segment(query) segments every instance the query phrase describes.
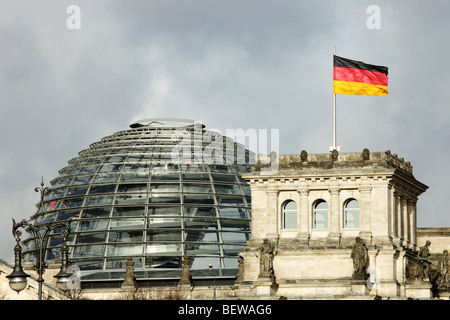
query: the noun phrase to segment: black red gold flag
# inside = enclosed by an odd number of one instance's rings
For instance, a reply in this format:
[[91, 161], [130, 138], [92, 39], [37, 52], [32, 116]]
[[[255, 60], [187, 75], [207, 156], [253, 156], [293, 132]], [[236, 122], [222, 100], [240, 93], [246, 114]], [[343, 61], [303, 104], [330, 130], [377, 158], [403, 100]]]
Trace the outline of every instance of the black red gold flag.
[[334, 55], [333, 80], [333, 93], [336, 94], [359, 95], [374, 96], [383, 96], [388, 95], [387, 89], [388, 83], [388, 69], [387, 67], [368, 64], [358, 61], [348, 59]]

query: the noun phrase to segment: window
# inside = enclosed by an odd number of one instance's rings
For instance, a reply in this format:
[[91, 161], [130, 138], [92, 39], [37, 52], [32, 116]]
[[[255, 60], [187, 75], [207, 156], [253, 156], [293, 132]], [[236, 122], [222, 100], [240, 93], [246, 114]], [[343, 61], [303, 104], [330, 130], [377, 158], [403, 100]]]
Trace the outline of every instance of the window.
[[347, 228], [359, 228], [360, 226], [360, 212], [359, 205], [358, 201], [354, 199], [350, 199], [345, 205], [344, 210], [344, 227]]
[[283, 229], [296, 229], [297, 227], [297, 206], [295, 202], [293, 201], [289, 201], [284, 204], [283, 209]]
[[313, 218], [313, 227], [316, 229], [321, 229], [328, 228], [328, 206], [327, 202], [323, 200], [320, 200], [315, 203], [314, 207]]

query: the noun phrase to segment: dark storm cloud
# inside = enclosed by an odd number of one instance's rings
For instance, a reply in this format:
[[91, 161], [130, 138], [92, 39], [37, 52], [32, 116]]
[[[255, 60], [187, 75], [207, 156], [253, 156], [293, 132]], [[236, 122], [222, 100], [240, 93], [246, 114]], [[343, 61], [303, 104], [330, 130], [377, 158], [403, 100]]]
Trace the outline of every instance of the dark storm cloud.
[[[450, 226], [450, 219], [440, 206], [450, 195], [446, 183], [450, 177], [446, 168], [450, 155], [446, 147], [449, 134], [449, 65], [446, 61], [449, 54], [449, 45], [445, 37], [450, 25], [446, 15], [450, 5], [443, 1], [434, 1], [432, 6], [423, 1], [396, 2], [376, 1], [381, 10], [381, 30], [369, 30], [366, 26], [368, 1], [256, 1], [159, 0], [155, 1], [0, 1], [0, 125], [1, 143], [0, 172], [1, 232], [3, 241], [0, 256], [10, 259], [12, 255], [11, 216], [20, 219], [33, 215], [38, 197], [34, 190], [43, 175], [46, 182], [56, 177], [60, 169], [81, 150], [105, 136], [127, 128], [132, 121], [151, 117], [176, 117], [202, 120], [207, 126], [224, 131], [228, 128], [280, 129], [280, 153], [299, 153], [303, 148], [312, 153], [326, 153], [331, 142], [331, 74], [333, 45], [342, 56], [389, 67], [389, 97], [338, 96], [338, 140], [343, 152], [357, 152], [366, 147], [373, 151], [391, 150], [412, 163], [416, 177], [431, 187], [419, 200], [419, 226]], [[67, 30], [67, 6], [77, 4], [81, 10], [81, 30]]]

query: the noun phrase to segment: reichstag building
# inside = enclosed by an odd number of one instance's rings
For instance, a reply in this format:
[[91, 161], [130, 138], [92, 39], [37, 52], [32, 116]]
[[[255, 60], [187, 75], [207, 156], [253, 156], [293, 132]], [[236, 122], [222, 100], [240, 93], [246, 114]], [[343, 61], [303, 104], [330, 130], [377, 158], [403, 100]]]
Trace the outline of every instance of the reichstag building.
[[[0, 260], [0, 294], [9, 299], [35, 299], [37, 295], [50, 299], [169, 299], [272, 299], [398, 299], [449, 299], [448, 249], [450, 249], [450, 227], [418, 228], [417, 218], [419, 198], [429, 187], [414, 177], [412, 163], [389, 151], [373, 152], [366, 148], [358, 152], [310, 154], [305, 150], [289, 155], [256, 155], [237, 142], [191, 120], [177, 119], [146, 119], [131, 124], [129, 129], [117, 132], [94, 143], [67, 164], [51, 182], [50, 192], [43, 194], [36, 213], [29, 220], [36, 229], [63, 222], [69, 233], [63, 227], [53, 228], [44, 244], [47, 269], [43, 291], [33, 271], [38, 257], [37, 235], [16, 239], [15, 266]], [[63, 270], [67, 258], [78, 270], [75, 275], [80, 284], [70, 291], [58, 284], [69, 274]], [[29, 278], [27, 283], [19, 266], [21, 260]], [[8, 286], [21, 293], [15, 295]]]

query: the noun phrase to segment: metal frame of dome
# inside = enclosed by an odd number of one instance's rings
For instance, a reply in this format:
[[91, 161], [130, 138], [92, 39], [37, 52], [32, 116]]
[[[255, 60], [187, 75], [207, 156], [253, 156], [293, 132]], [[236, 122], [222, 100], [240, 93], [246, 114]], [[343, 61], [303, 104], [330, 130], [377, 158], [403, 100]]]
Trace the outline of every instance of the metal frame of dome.
[[[133, 256], [136, 276], [145, 279], [162, 277], [175, 278], [179, 276], [176, 270], [181, 268], [182, 257], [186, 254], [190, 257], [193, 275], [210, 274], [209, 265], [221, 270], [221, 274], [235, 275], [238, 265], [238, 254], [244, 247], [250, 236], [251, 200], [249, 187], [239, 174], [250, 170], [250, 163], [236, 164], [177, 163], [173, 161], [173, 148], [179, 142], [172, 133], [182, 127], [192, 134], [192, 143], [198, 146], [199, 138], [194, 132], [192, 120], [175, 121], [191, 124], [182, 126], [170, 125], [174, 119], [161, 118], [140, 120], [131, 125], [131, 129], [117, 132], [90, 145], [89, 149], [80, 151], [79, 156], [69, 161], [69, 165], [59, 171], [60, 175], [51, 181], [52, 191], [46, 196], [44, 208], [32, 217], [35, 226], [43, 225], [49, 221], [71, 220], [71, 233], [68, 240], [70, 260], [81, 268], [84, 279], [121, 279], [127, 258]], [[59, 247], [62, 240], [61, 230], [55, 230], [49, 240], [46, 260], [57, 260], [60, 254]], [[36, 248], [32, 237], [24, 241], [24, 260], [33, 261]], [[245, 150], [247, 160], [253, 156], [250, 151]], [[201, 126], [202, 137], [209, 132]], [[235, 150], [243, 146], [234, 143]], [[201, 140], [204, 149], [207, 145]]]

